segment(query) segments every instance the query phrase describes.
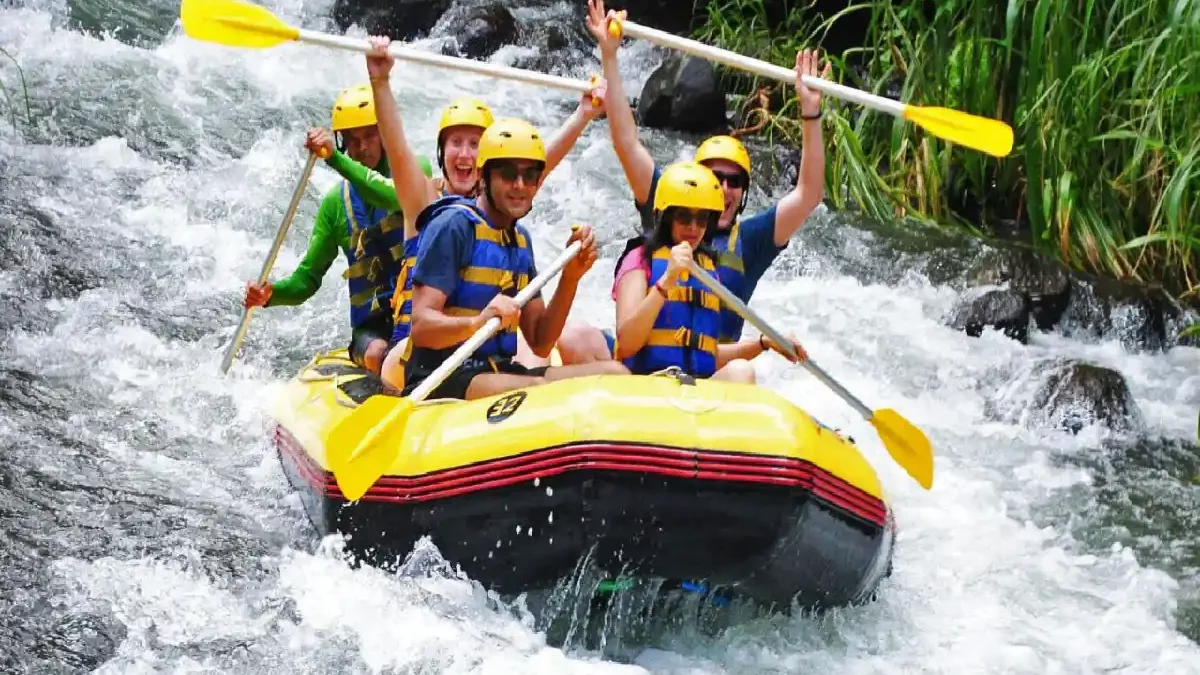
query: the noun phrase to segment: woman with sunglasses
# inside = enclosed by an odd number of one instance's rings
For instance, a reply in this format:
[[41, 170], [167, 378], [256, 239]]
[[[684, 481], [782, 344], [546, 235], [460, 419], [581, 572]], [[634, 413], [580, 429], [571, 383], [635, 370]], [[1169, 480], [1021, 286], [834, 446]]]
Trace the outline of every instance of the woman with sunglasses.
[[[827, 62], [822, 71], [816, 50], [801, 50], [795, 55], [795, 90], [803, 123], [801, 163], [796, 187], [764, 211], [743, 217], [749, 194], [751, 169], [750, 157], [740, 141], [730, 136], [712, 136], [699, 145], [693, 160], [711, 169], [724, 186], [721, 214], [715, 227], [709, 228], [706, 240], [717, 254], [717, 279], [743, 302], [749, 302], [761, 278], [824, 197], [825, 157], [820, 119], [821, 92], [802, 85], [802, 75], [828, 78], [831, 69]], [[641, 233], [627, 242], [626, 252], [637, 249], [654, 225], [651, 213], [662, 171], [638, 137], [637, 126], [622, 85], [618, 56], [621, 39], [610, 34], [608, 28], [613, 13], [605, 9], [604, 0], [588, 0], [587, 28], [598, 43], [608, 96], [608, 117], [614, 149], [630, 186], [641, 221]], [[559, 345], [564, 363], [580, 363], [610, 358], [615, 336], [574, 321], [565, 328]], [[741, 336], [744, 320], [730, 308], [722, 308], [721, 342], [736, 342]], [[566, 349], [567, 345], [584, 345], [582, 349]], [[617, 270], [624, 269], [623, 260], [618, 261]]]
[[[704, 241], [707, 232], [714, 228], [724, 208], [723, 189], [711, 169], [694, 162], [680, 162], [667, 167], [661, 174], [653, 205], [656, 224], [641, 246], [627, 251], [624, 270], [614, 285], [617, 332], [614, 353], [634, 374], [650, 374], [674, 366], [695, 377], [754, 383], [755, 373], [749, 361], [769, 348], [788, 355], [764, 337], [746, 342], [721, 343], [721, 307], [719, 297], [692, 275], [684, 275], [690, 258], [711, 275], [717, 267], [717, 254]], [[793, 343], [801, 359], [808, 357], [798, 343]]]
[[[479, 195], [480, 172], [476, 164], [481, 136], [494, 120], [487, 105], [470, 97], [455, 100], [443, 110], [437, 136], [437, 160], [443, 176], [431, 179], [408, 144], [397, 105], [390, 88], [390, 73], [395, 60], [387, 51], [390, 41], [387, 37], [373, 36], [369, 39], [372, 49], [367, 55], [367, 66], [378, 112], [379, 128], [388, 161], [394, 166], [395, 190], [398, 205], [404, 213], [420, 214], [434, 202], [446, 197], [475, 197]], [[397, 279], [392, 305], [394, 327], [382, 369], [382, 378], [386, 384], [399, 390], [404, 388], [405, 365], [412, 352], [407, 339], [411, 331], [412, 297], [412, 275], [420, 240], [420, 227], [427, 219], [414, 217], [405, 221], [404, 262]], [[589, 123], [604, 112], [605, 87], [602, 80], [594, 90], [583, 95], [579, 106], [547, 144], [544, 173], [548, 174], [561, 162]], [[546, 364], [549, 360], [538, 357], [521, 338], [518, 360], [532, 367]]]

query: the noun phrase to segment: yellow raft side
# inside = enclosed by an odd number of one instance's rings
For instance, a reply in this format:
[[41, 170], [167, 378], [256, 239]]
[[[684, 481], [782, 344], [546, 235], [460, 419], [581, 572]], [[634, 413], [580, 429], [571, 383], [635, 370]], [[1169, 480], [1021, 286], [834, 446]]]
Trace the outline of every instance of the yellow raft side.
[[[782, 396], [764, 387], [707, 380], [684, 384], [672, 377], [604, 375], [564, 380], [475, 401], [435, 400], [418, 403], [407, 422], [402, 450], [386, 475], [412, 477], [572, 443], [603, 442], [618, 444], [643, 444], [806, 460], [879, 499], [885, 498], [875, 471], [854, 445], [816, 421]], [[274, 418], [284, 426], [322, 468], [328, 470], [324, 442], [335, 425], [354, 413], [355, 403], [335, 385], [364, 377], [345, 356], [344, 349], [320, 355], [286, 384], [275, 405]], [[317, 375], [339, 364], [342, 376]]]

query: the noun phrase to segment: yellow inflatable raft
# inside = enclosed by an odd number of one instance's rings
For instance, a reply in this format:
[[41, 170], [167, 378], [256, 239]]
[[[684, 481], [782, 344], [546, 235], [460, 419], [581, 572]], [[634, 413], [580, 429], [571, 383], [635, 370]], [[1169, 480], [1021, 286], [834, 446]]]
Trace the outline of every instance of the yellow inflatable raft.
[[370, 396], [383, 395], [380, 381], [348, 360], [344, 349], [316, 356], [287, 383], [275, 406], [271, 431], [284, 470], [319, 533], [344, 532], [350, 549], [370, 562], [387, 563], [403, 558], [420, 537], [429, 535], [445, 557], [474, 579], [502, 594], [549, 588], [571, 573], [585, 556], [613, 575], [699, 580], [768, 602], [822, 608], [866, 599], [889, 570], [895, 526], [876, 474], [852, 443], [767, 388], [688, 378], [676, 373], [650, 376], [599, 376], [565, 380], [476, 401], [436, 400], [419, 404], [407, 422], [403, 445], [393, 466], [358, 502], [347, 503], [328, 468], [325, 444], [331, 430]]

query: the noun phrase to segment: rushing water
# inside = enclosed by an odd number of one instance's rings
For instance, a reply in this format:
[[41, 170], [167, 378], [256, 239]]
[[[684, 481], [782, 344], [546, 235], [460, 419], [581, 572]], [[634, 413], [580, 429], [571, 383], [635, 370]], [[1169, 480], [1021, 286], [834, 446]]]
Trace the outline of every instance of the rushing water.
[[[575, 643], [554, 649], [521, 606], [503, 606], [441, 567], [430, 550], [397, 574], [345, 565], [332, 542], [318, 543], [262, 432], [262, 402], [315, 351], [346, 342], [347, 303], [336, 263], [320, 292], [305, 306], [256, 313], [242, 358], [226, 378], [216, 368], [239, 317], [242, 284], [257, 274], [303, 162], [299, 141], [306, 125], [325, 122], [335, 92], [366, 77], [363, 57], [301, 45], [240, 52], [168, 34], [176, 4], [34, 1], [0, 4], [0, 46], [17, 57], [29, 80], [33, 125], [0, 121], [0, 521], [0, 670], [39, 672], [514, 672], [579, 673], [865, 672], [1199, 673], [1200, 466], [1192, 440], [1200, 389], [1195, 348], [1159, 354], [1126, 352], [1114, 338], [1091, 343], [1039, 334], [1027, 348], [993, 333], [972, 339], [940, 324], [958, 293], [909, 272], [884, 285], [845, 275], [846, 261], [887, 258], [871, 234], [823, 211], [815, 215], [754, 298], [759, 311], [801, 337], [817, 362], [873, 407], [895, 407], [927, 432], [937, 452], [936, 488], [927, 492], [914, 485], [888, 457], [870, 427], [817, 381], [773, 356], [760, 359], [760, 378], [830, 424], [850, 430], [878, 468], [901, 522], [894, 572], [873, 604], [812, 617], [746, 619], [711, 637], [685, 626], [620, 664]], [[541, 258], [560, 248], [572, 221], [593, 221], [608, 252], [585, 282], [575, 315], [611, 324], [608, 290], [613, 258], [634, 213], [604, 123], [594, 124], [539, 195], [531, 222]], [[1050, 356], [1083, 358], [1123, 372], [1146, 419], [1134, 440], [1093, 427], [1076, 436], [1027, 428], [987, 413], [988, 405], [1020, 409], [1024, 364]], [[574, 105], [568, 94], [399, 64], [392, 82], [417, 150], [432, 155], [438, 109], [451, 97], [473, 91], [503, 114], [526, 116], [547, 131]], [[276, 265], [277, 277], [299, 262], [319, 195], [336, 177], [320, 166]], [[286, 0], [272, 6], [293, 23], [329, 30], [327, 3]], [[624, 65], [634, 92], [660, 56], [636, 43], [625, 49]], [[674, 135], [651, 133], [652, 152], [664, 162], [694, 147]], [[0, 77], [10, 93], [20, 90], [12, 64], [0, 64]]]

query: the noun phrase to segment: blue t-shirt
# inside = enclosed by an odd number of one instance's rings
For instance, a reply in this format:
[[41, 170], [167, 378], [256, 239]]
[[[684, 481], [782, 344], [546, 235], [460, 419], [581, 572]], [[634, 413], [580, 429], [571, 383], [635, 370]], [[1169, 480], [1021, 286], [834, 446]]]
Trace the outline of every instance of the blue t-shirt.
[[[742, 244], [745, 282], [738, 296], [747, 305], [759, 281], [777, 257], [791, 242], [786, 242], [780, 247], [774, 243], [777, 205], [773, 204], [765, 211], [739, 219], [739, 239]], [[647, 203], [641, 204], [635, 200], [635, 205], [642, 217], [644, 228], [652, 227], [652, 205], [661, 170], [659, 166], [655, 164]], [[723, 334], [740, 336], [745, 321], [731, 309], [723, 308]]]
[[[475, 238], [475, 222], [460, 208], [444, 207], [423, 225], [417, 256], [417, 260], [412, 273], [414, 290], [421, 285], [435, 288], [450, 297], [461, 281], [460, 270], [470, 265]], [[420, 361], [423, 366], [434, 368], [451, 355], [457, 346], [444, 349], [424, 348], [413, 345], [411, 361]], [[531, 245], [530, 246], [530, 259], [533, 266], [530, 272], [531, 279], [538, 275]], [[541, 298], [542, 294], [540, 290], [530, 300]]]

